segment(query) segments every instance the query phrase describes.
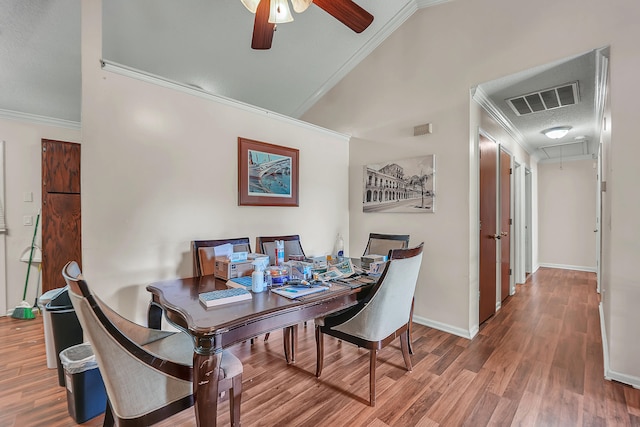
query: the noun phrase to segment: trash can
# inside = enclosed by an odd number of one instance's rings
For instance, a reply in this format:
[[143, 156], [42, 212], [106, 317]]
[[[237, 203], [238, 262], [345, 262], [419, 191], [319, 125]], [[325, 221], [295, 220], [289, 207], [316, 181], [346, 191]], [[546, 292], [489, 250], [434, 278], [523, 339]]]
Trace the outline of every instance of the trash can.
[[79, 344], [83, 342], [83, 336], [82, 329], [68, 294], [68, 289], [66, 286], [62, 291], [55, 296], [45, 307], [50, 317], [54, 341], [56, 360], [58, 371], [58, 382], [60, 386], [65, 386], [64, 371], [59, 356], [60, 352], [71, 346]]
[[58, 288], [47, 291], [38, 298], [38, 307], [43, 316], [44, 338], [45, 344], [47, 368], [52, 369], [57, 369], [57, 352], [55, 351], [55, 347], [51, 322], [51, 315], [45, 308], [47, 304], [61, 292], [65, 288]]
[[91, 346], [88, 342], [64, 349], [59, 355], [64, 368], [68, 411], [72, 418], [79, 424], [83, 423], [105, 412], [107, 401], [105, 387]]

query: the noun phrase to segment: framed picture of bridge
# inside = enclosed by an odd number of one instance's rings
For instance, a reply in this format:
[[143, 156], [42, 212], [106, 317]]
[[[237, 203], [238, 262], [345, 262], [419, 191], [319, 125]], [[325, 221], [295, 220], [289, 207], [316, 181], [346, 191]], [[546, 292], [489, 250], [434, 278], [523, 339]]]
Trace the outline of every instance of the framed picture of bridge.
[[299, 206], [298, 184], [299, 172], [299, 151], [300, 150], [239, 137], [238, 142], [238, 205], [253, 206]]

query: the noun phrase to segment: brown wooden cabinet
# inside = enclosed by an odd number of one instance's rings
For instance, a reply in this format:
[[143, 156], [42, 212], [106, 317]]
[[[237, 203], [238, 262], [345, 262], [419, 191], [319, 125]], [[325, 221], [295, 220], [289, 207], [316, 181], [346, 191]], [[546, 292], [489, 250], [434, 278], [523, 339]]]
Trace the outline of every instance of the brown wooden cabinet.
[[42, 266], [42, 292], [65, 286], [61, 273], [63, 267], [69, 260], [76, 260], [81, 266], [81, 203], [80, 144], [67, 142], [42, 139], [42, 251], [43, 255]]

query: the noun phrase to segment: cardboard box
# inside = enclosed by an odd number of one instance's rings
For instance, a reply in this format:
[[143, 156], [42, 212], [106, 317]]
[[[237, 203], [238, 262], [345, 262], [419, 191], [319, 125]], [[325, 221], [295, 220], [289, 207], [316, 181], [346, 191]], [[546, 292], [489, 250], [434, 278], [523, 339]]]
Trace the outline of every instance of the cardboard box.
[[226, 280], [239, 277], [251, 275], [254, 269], [251, 261], [232, 261], [225, 257], [226, 258], [215, 258], [215, 265], [214, 276]]

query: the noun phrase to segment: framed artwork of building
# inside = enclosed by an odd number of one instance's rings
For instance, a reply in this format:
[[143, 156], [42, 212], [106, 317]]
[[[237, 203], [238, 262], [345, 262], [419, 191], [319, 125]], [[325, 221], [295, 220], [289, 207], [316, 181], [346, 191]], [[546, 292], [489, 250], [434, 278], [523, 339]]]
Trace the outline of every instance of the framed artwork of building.
[[363, 212], [406, 213], [433, 213], [435, 206], [435, 159], [433, 154], [420, 157], [388, 161], [364, 166], [363, 175]]

